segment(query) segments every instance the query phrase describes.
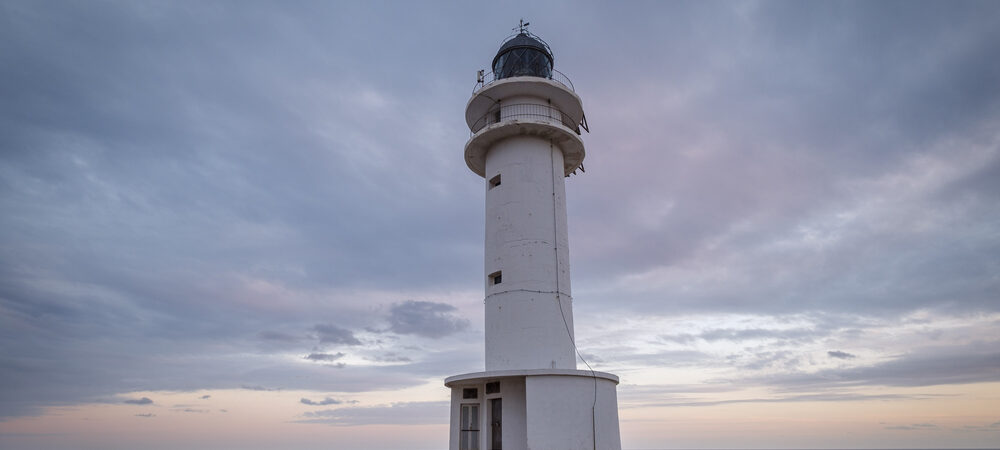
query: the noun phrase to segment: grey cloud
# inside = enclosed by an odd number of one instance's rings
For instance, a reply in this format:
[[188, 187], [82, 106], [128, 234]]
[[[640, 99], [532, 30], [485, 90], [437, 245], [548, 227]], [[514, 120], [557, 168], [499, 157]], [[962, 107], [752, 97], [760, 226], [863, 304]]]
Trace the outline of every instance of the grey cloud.
[[[93, 358], [77, 366], [71, 357], [52, 366], [37, 358], [0, 362], [0, 377], [4, 386], [17, 387], [0, 391], [0, 416], [31, 414], [39, 411], [35, 405], [64, 405], [100, 401], [117, 393], [162, 389], [166, 390], [195, 392], [216, 389], [235, 389], [263, 390], [296, 389], [319, 391], [358, 392], [378, 387], [382, 389], [397, 389], [420, 384], [428, 376], [445, 376], [450, 373], [458, 373], [475, 363], [476, 352], [466, 350], [446, 352], [440, 357], [428, 358], [426, 364], [406, 370], [386, 370], [382, 367], [358, 367], [347, 370], [326, 364], [289, 364], [285, 355], [259, 356], [250, 360], [238, 355], [213, 352], [210, 363], [189, 356], [198, 352], [199, 348], [192, 348], [179, 355], [164, 351], [159, 354], [158, 370], [149, 373], [145, 364], [133, 363], [122, 364], [120, 360], [84, 347]], [[124, 340], [120, 343], [99, 347], [103, 351], [119, 352], [130, 347]], [[330, 369], [339, 369], [337, 377], [330, 377]], [[0, 328], [0, 336], [6, 331]], [[115, 404], [123, 399], [114, 399]]]
[[[320, 317], [335, 317], [354, 330], [380, 319], [363, 310], [367, 301], [316, 301], [336, 289], [457, 287], [473, 278], [478, 236], [468, 224], [477, 213], [453, 205], [475, 203], [475, 179], [451, 177], [464, 167], [461, 158], [443, 158], [465, 135], [458, 121], [439, 121], [433, 113], [418, 121], [394, 111], [449, 107], [467, 94], [451, 89], [457, 75], [419, 74], [428, 83], [415, 98], [391, 78], [374, 77], [360, 66], [350, 70], [306, 63], [301, 52], [309, 47], [324, 55], [337, 53], [339, 62], [370, 60], [373, 53], [396, 59], [412, 53], [398, 46], [345, 45], [353, 20], [333, 29], [317, 17], [340, 17], [348, 11], [381, 24], [377, 11], [348, 5], [288, 17], [316, 33], [307, 39], [270, 21], [274, 8], [255, 6], [227, 12], [216, 8], [166, 6], [151, 16], [146, 5], [111, 2], [86, 6], [23, 3], [0, 6], [6, 19], [0, 30], [0, 97], [23, 108], [0, 107], [0, 200], [4, 213], [0, 219], [0, 315], [22, 326], [0, 329], [0, 344], [19, 343], [0, 363], [0, 416], [39, 413], [41, 406], [73, 404], [134, 390], [226, 388], [265, 383], [323, 389], [331, 382], [305, 376], [311, 368], [270, 368], [279, 361], [241, 357], [257, 346], [295, 348], [294, 335], [259, 330], [306, 330]], [[341, 379], [349, 390], [417, 383], [400, 375], [360, 369]], [[411, 161], [409, 172], [367, 157], [407, 149], [428, 156]], [[390, 110], [363, 109], [354, 99], [361, 90], [398, 103]], [[424, 237], [420, 241], [398, 232], [400, 221]], [[387, 126], [399, 132], [375, 140]], [[432, 14], [427, 20], [442, 24], [450, 21]], [[162, 369], [162, 360], [185, 370]], [[186, 364], [192, 354], [206, 364]]]
[[397, 304], [391, 307], [389, 319], [391, 331], [400, 334], [411, 334], [433, 338], [440, 338], [466, 329], [469, 325], [469, 321], [455, 315], [456, 308], [450, 304], [412, 300]]
[[621, 364], [635, 364], [645, 366], [662, 366], [667, 365], [677, 367], [692, 367], [701, 365], [717, 363], [715, 357], [706, 353], [692, 350], [666, 350], [653, 352], [645, 351], [632, 347], [603, 349], [599, 352], [601, 357], [593, 360], [588, 356], [587, 360], [593, 363], [602, 365], [609, 368]]
[[585, 362], [593, 365], [600, 364], [607, 362], [607, 360], [600, 356], [596, 354], [585, 352], [581, 352], [578, 356]]
[[262, 386], [252, 385], [242, 385], [241, 388], [245, 390], [258, 391], [277, 391], [281, 389], [275, 388], [270, 388]]
[[724, 341], [739, 341], [759, 339], [771, 339], [810, 342], [816, 337], [828, 334], [826, 330], [804, 328], [790, 329], [763, 329], [759, 328], [745, 329], [709, 329], [697, 334], [684, 333], [680, 334], [660, 335], [661, 340], [682, 344], [687, 344], [699, 339], [707, 342]]
[[801, 364], [801, 356], [790, 350], [781, 350], [773, 351], [754, 349], [741, 353], [729, 355], [727, 359], [730, 363], [744, 370], [759, 370], [767, 368], [778, 368], [786, 370], [794, 370]]
[[[318, 401], [314, 401], [306, 398], [301, 398], [300, 403], [307, 405], [316, 406], [335, 405], [342, 404], [346, 402], [345, 401], [327, 397], [322, 400]], [[345, 403], [358, 403], [356, 401], [349, 401]]]
[[923, 398], [919, 396], [894, 394], [880, 394], [876, 395], [849, 393], [830, 393], [828, 394], [818, 394], [787, 396], [779, 396], [771, 398], [764, 397], [744, 399], [718, 400], [707, 400], [686, 398], [682, 397], [663, 402], [644, 402], [640, 401], [629, 407], [650, 407], [654, 406], [675, 407], [704, 407], [731, 404], [758, 403], [786, 403], [809, 402], [844, 402], [878, 400], [895, 400], [916, 399]]
[[136, 414], [133, 416], [147, 418], [155, 417], [155, 414], [149, 413], [143, 413], [139, 414]]
[[787, 339], [797, 339], [810, 338], [817, 335], [817, 331], [809, 329], [775, 330], [767, 329], [716, 329], [705, 331], [698, 336], [706, 341], [725, 340], [730, 340], [737, 341], [753, 339], [768, 339], [772, 338]]
[[147, 397], [143, 397], [139, 399], [128, 399], [123, 401], [123, 403], [127, 404], [144, 405], [152, 404], [153, 402], [152, 400]]
[[626, 394], [637, 397], [651, 397], [664, 394], [675, 394], [708, 393], [731, 392], [739, 389], [739, 387], [729, 384], [670, 384], [662, 385], [650, 384], [648, 385], [620, 385], [619, 391]]
[[335, 354], [325, 353], [311, 353], [303, 358], [305, 359], [315, 361], [334, 361], [343, 357], [346, 354], [339, 352]]
[[893, 430], [902, 430], [906, 431], [921, 430], [925, 430], [938, 428], [938, 426], [934, 424], [928, 423], [916, 423], [918, 424], [905, 425], [901, 425], [887, 426], [883, 428]]
[[267, 341], [272, 341], [284, 343], [295, 343], [301, 341], [300, 337], [285, 333], [274, 331], [261, 331], [257, 336], [261, 339]]
[[839, 351], [828, 351], [827, 354], [830, 358], [841, 359], [851, 359], [856, 358], [856, 355], [838, 350]]
[[263, 353], [267, 353], [280, 354], [290, 352], [301, 351], [314, 345], [312, 341], [314, 336], [304, 333], [300, 335], [275, 331], [263, 331], [256, 334], [257, 341], [254, 343], [256, 348]]
[[[305, 354], [306, 333], [324, 339], [312, 325], [335, 318], [339, 330], [360, 330], [382, 322], [387, 292], [482, 292], [482, 180], [467, 171], [460, 153], [469, 133], [456, 109], [468, 99], [468, 72], [489, 63], [496, 41], [453, 37], [510, 28], [502, 14], [480, 14], [481, 21], [459, 20], [428, 5], [396, 5], [401, 21], [363, 3], [283, 8], [277, 23], [273, 4], [250, 4], [240, 8], [162, 4], [152, 15], [144, 3], [4, 3], [0, 41], [0, 320], [14, 325], [0, 330], [0, 417], [37, 414], [46, 406], [88, 402], [126, 392], [268, 386], [334, 392], [392, 389], [423, 383], [416, 378], [479, 370], [480, 344], [461, 342], [454, 332], [466, 327], [453, 311], [398, 323], [399, 333], [430, 337], [439, 318], [449, 345], [407, 353], [413, 364], [346, 368], [330, 378], [328, 365], [286, 362], [273, 349]], [[1000, 158], [959, 151], [993, 146], [998, 100], [995, 56], [1000, 41], [996, 3], [918, 4], [899, 9], [892, 2], [819, 7], [775, 1], [743, 10], [713, 3], [652, 5], [640, 15], [617, 10], [610, 25], [601, 4], [582, 5], [578, 22], [553, 21], [543, 30], [588, 107], [587, 174], [568, 180], [574, 284], [580, 312], [598, 316], [610, 309], [647, 314], [824, 312], [892, 317], [918, 309], [945, 312], [997, 312], [997, 174]], [[928, 175], [949, 172], [941, 161], [974, 167], [923, 191], [905, 187], [908, 166], [929, 160]], [[679, 282], [659, 284], [621, 282], [658, 269], [680, 270]], [[350, 331], [329, 336], [329, 345], [357, 345]], [[385, 63], [428, 70], [406, 71], [406, 84]], [[931, 366], [928, 376], [962, 379], [957, 367], [950, 376]], [[967, 379], [982, 379], [982, 365], [971, 365]], [[591, 33], [609, 25], [631, 33]], [[623, 47], [654, 56], [640, 61]], [[895, 188], [877, 182], [903, 178]], [[351, 39], [364, 32], [381, 39]], [[857, 210], [875, 204], [879, 214]]]
[[679, 401], [680, 395], [690, 395], [694, 394], [732, 392], [738, 390], [736, 386], [729, 384], [695, 384], [659, 385], [637, 385], [621, 384], [618, 389], [620, 407], [643, 407], [653, 403], [661, 404], [665, 398], [671, 401]]
[[299, 423], [322, 423], [341, 426], [383, 424], [404, 424], [408, 425], [427, 424], [446, 424], [448, 420], [448, 402], [402, 402], [376, 406], [340, 408], [303, 413], [304, 419], [298, 420]]
[[357, 345], [361, 345], [361, 343], [354, 335], [351, 331], [333, 325], [325, 324], [319, 324], [313, 328], [317, 332], [320, 343], [327, 344]]
[[659, 338], [664, 341], [676, 343], [681, 344], [687, 344], [693, 342], [699, 338], [695, 335], [687, 333], [680, 334], [660, 335]]
[[[649, 82], [643, 90], [604, 88], [589, 100], [588, 119], [605, 127], [645, 134], [633, 139], [612, 131], [588, 136], [588, 146], [615, 148], [615, 153], [588, 152], [587, 182], [573, 184], [571, 241], [574, 245], [576, 286], [600, 288], [611, 270], [639, 287], [631, 276], [658, 269], [675, 269], [679, 281], [662, 288], [627, 293], [632, 302], [615, 302], [622, 292], [610, 287], [606, 300], [625, 310], [656, 314], [669, 301], [670, 311], [777, 313], [793, 311], [856, 312], [889, 316], [923, 307], [943, 307], [960, 311], [996, 310], [999, 284], [988, 275], [999, 251], [990, 231], [995, 229], [997, 200], [984, 174], [994, 172], [999, 158], [988, 150], [994, 140], [1000, 91], [981, 77], [999, 70], [982, 62], [1000, 47], [995, 19], [970, 18], [970, 28], [959, 31], [943, 23], [945, 17], [960, 17], [977, 8], [941, 11], [934, 7], [912, 9], [887, 27], [885, 6], [844, 10], [822, 19], [807, 7], [769, 4], [751, 8], [750, 20], [736, 20], [730, 13], [705, 13], [701, 24], [730, 25], [730, 32], [708, 40], [692, 58], [733, 63], [712, 71], [663, 67], [664, 90]], [[969, 163], [952, 182], [919, 193], [897, 184], [858, 190], [854, 182], [883, 180], [907, 172], [916, 156], [933, 158], [926, 174], [962, 161]], [[958, 54], [938, 48], [938, 57], [958, 63], [945, 67], [899, 50], [933, 44], [935, 36], [964, 41]], [[969, 101], [977, 106], [961, 121], [925, 99], [940, 96], [948, 104]], [[601, 73], [589, 73], [603, 86], [631, 86], [616, 64]], [[841, 37], [831, 41], [795, 42], [798, 32]], [[733, 61], [729, 37], [738, 36], [745, 56]], [[983, 148], [986, 156], [954, 152], [955, 147]], [[880, 201], [891, 207], [865, 212], [861, 206]], [[969, 91], [947, 87], [970, 76]], [[845, 65], [840, 55], [866, 56]], [[803, 97], [809, 97], [820, 109], [803, 106]], [[656, 34], [669, 49], [668, 32]], [[974, 101], [967, 93], [972, 91], [982, 92]], [[619, 218], [610, 225], [604, 216]], [[906, 224], [926, 224], [918, 230]], [[623, 42], [603, 43], [614, 48]]]
[[406, 356], [393, 352], [388, 352], [388, 353], [377, 355], [370, 359], [377, 362], [412, 362], [412, 359]]
[[204, 395], [198, 398], [203, 399], [207, 399], [211, 398], [211, 395], [206, 395], [208, 394]]
[[482, 370], [481, 364], [482, 352], [481, 341], [463, 342], [463, 346], [435, 351], [408, 352], [407, 354], [421, 355], [406, 364], [396, 364], [372, 366], [378, 373], [389, 374], [410, 379], [422, 377], [449, 376], [453, 374]]
[[959, 384], [1000, 381], [1000, 354], [988, 350], [972, 351], [968, 348], [944, 348], [921, 349], [892, 360], [869, 366], [823, 370], [815, 373], [788, 373], [763, 377], [747, 377], [746, 381], [770, 385], [777, 388], [790, 390], [825, 389], [849, 386], [874, 385], [889, 386], [927, 386], [947, 384]]

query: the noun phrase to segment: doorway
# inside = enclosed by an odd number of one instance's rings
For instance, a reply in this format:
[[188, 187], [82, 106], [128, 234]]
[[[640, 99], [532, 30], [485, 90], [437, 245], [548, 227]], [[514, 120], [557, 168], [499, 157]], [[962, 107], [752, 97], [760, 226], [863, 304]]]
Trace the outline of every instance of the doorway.
[[460, 437], [459, 450], [480, 450], [479, 419], [479, 404], [462, 404], [460, 418], [461, 422], [460, 427]]
[[490, 399], [490, 411], [491, 427], [490, 450], [502, 450], [502, 398]]

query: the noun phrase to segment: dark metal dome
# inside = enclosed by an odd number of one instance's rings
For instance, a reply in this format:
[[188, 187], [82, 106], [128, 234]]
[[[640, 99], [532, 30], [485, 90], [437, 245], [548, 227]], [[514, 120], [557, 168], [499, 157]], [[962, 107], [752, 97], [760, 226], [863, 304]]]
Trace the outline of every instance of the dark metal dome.
[[547, 78], [551, 78], [554, 64], [553, 55], [548, 45], [533, 35], [523, 31], [503, 43], [493, 61], [492, 66], [495, 77], [499, 79], [517, 76], [533, 76]]

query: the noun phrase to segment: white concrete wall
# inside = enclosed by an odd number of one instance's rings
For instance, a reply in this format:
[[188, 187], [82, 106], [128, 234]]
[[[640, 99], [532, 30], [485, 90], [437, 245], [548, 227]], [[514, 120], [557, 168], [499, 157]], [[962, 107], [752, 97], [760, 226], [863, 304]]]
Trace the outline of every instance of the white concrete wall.
[[605, 379], [597, 379], [597, 397], [596, 408], [592, 409], [595, 391], [593, 378], [574, 376], [529, 376], [525, 385], [528, 448], [532, 450], [570, 450], [595, 449], [594, 431], [596, 431], [596, 450], [621, 450], [617, 404], [616, 383]]
[[460, 405], [463, 401], [462, 396], [462, 389], [467, 386], [460, 386], [451, 388], [450, 430], [449, 435], [449, 450], [459, 450], [460, 426]]
[[[486, 157], [486, 229], [484, 282], [486, 286], [486, 370], [553, 368], [576, 369], [576, 360], [572, 339], [573, 327], [564, 178], [562, 153], [559, 148], [548, 141], [533, 136], [516, 136], [500, 141], [489, 150]], [[502, 271], [502, 283], [494, 286], [487, 275]], [[499, 173], [502, 185], [491, 189], [489, 181]]]
[[[504, 450], [527, 450], [525, 383], [524, 378], [506, 378], [501, 381], [501, 394], [491, 394], [486, 398], [502, 398], [503, 415], [502, 420], [502, 441]], [[489, 449], [489, 438], [487, 433], [486, 445], [482, 449]], [[488, 409], [489, 405], [488, 399], [484, 404]], [[490, 422], [486, 422], [487, 428]]]

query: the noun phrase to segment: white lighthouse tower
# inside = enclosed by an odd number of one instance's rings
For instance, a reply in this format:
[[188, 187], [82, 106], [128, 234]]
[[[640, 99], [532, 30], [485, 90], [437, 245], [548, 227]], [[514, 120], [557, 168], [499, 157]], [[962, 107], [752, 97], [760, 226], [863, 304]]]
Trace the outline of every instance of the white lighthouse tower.
[[543, 40], [525, 30], [523, 23], [516, 35], [504, 41], [494, 59], [490, 76], [481, 73], [474, 94], [467, 104], [465, 118], [473, 134], [465, 147], [465, 161], [471, 170], [484, 178], [486, 191], [485, 286], [485, 371], [448, 377], [444, 384], [451, 389], [450, 450], [540, 450], [621, 449], [615, 375], [587, 370], [577, 370], [569, 270], [565, 178], [581, 167], [585, 152], [579, 129], [586, 126], [581, 100], [569, 81], [553, 68], [553, 52]]

